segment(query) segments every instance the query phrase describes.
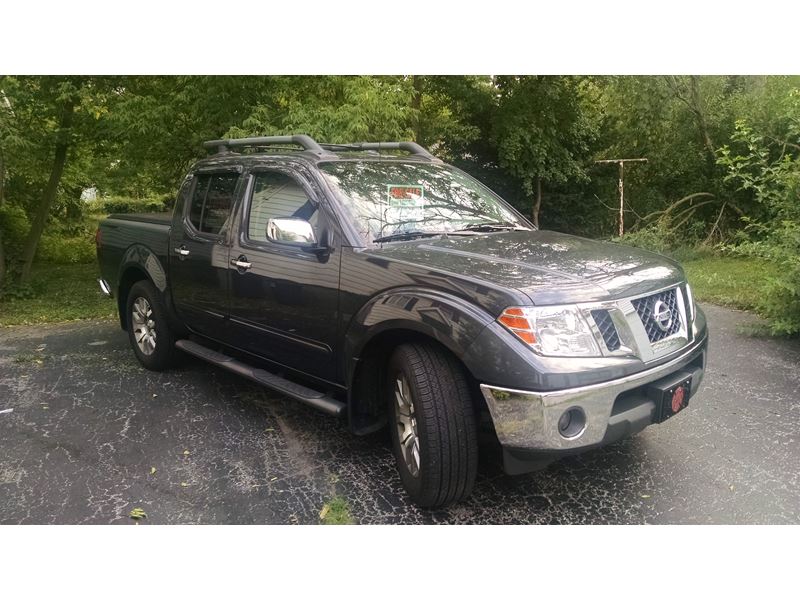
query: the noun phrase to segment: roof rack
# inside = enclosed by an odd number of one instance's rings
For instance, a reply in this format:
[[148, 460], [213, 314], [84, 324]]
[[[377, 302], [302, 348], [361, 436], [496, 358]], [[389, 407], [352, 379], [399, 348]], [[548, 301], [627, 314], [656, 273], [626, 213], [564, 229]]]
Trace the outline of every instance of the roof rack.
[[392, 150], [403, 150], [416, 157], [432, 161], [439, 161], [430, 152], [420, 145], [414, 142], [401, 141], [381, 142], [365, 142], [338, 144], [319, 143], [309, 136], [302, 135], [256, 137], [232, 139], [223, 139], [204, 142], [203, 146], [207, 149], [223, 154], [229, 152], [231, 148], [244, 147], [258, 147], [282, 145], [297, 145], [319, 158], [326, 158], [334, 156], [330, 153], [336, 150], [369, 151]]
[[223, 139], [204, 142], [203, 146], [209, 150], [214, 149], [219, 153], [223, 154], [229, 151], [230, 148], [239, 147], [252, 147], [276, 145], [297, 145], [310, 152], [318, 156], [327, 156], [328, 154], [316, 141], [309, 136], [305, 135], [294, 135], [290, 136], [274, 136], [256, 137], [232, 139]]
[[413, 155], [430, 160], [436, 159], [430, 152], [420, 145], [414, 142], [400, 141], [398, 142], [366, 142], [339, 144], [321, 144], [322, 148], [330, 150], [339, 149], [361, 151], [400, 150], [406, 151]]

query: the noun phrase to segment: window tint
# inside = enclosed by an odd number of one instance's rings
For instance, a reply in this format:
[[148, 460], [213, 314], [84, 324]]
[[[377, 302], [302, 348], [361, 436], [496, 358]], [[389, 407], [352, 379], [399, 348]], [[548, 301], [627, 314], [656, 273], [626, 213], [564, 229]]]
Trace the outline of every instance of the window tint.
[[286, 174], [274, 172], [256, 173], [250, 205], [250, 211], [248, 221], [248, 238], [255, 241], [267, 241], [266, 228], [269, 219], [291, 217], [300, 218], [310, 221], [316, 232], [318, 217], [317, 206], [309, 199], [301, 185]]
[[198, 176], [190, 208], [190, 221], [197, 230], [204, 233], [219, 234], [230, 215], [235, 189], [239, 174], [221, 174], [219, 175], [202, 175]]
[[191, 202], [189, 216], [190, 221], [195, 228], [199, 231], [201, 227], [202, 210], [209, 184], [210, 176], [206, 175], [196, 176], [196, 182]]

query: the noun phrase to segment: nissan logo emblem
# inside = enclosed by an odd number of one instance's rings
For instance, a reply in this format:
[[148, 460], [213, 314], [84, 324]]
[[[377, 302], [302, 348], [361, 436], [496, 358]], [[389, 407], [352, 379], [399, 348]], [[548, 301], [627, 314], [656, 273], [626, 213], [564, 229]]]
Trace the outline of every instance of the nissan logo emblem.
[[652, 319], [662, 331], [667, 332], [670, 328], [673, 322], [673, 314], [669, 307], [662, 300], [657, 300], [654, 305]]

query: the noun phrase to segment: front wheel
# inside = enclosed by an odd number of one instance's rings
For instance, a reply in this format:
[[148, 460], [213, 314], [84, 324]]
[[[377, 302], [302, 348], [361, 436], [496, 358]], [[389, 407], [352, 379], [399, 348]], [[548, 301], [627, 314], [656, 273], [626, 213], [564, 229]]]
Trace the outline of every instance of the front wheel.
[[471, 493], [477, 473], [478, 452], [476, 422], [468, 381], [460, 365], [446, 352], [432, 345], [412, 343], [399, 346], [390, 358], [387, 371], [386, 392], [389, 404], [390, 428], [394, 453], [403, 484], [413, 501], [422, 507], [440, 507], [459, 501]]
[[157, 371], [164, 370], [173, 364], [176, 351], [174, 347], [175, 338], [168, 324], [166, 312], [160, 296], [151, 282], [145, 280], [136, 282], [131, 288], [126, 302], [127, 326], [130, 343], [139, 362], [147, 369]]

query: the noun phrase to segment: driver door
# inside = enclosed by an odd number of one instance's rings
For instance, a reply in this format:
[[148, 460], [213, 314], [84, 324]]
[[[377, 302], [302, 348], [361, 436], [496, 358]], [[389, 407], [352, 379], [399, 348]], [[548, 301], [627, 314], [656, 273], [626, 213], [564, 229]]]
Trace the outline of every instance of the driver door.
[[[307, 182], [292, 172], [277, 169], [252, 172], [240, 219], [239, 232], [231, 247], [230, 276], [230, 322], [240, 347], [282, 365], [328, 380], [336, 379], [335, 353], [338, 324], [339, 265], [341, 253], [335, 246], [340, 237], [333, 221], [322, 207], [322, 199]], [[319, 256], [302, 250], [299, 246], [271, 241], [267, 233], [268, 222], [273, 218], [303, 219], [311, 223], [317, 240], [326, 239], [330, 246], [330, 254]]]

